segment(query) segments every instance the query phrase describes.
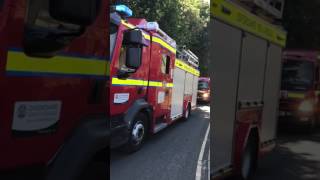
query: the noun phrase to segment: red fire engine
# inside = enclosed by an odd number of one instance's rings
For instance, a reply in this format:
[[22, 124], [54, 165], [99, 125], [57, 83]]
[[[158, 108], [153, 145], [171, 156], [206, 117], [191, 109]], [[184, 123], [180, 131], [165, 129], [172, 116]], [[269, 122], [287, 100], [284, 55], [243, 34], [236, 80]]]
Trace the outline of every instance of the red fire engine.
[[108, 40], [103, 38], [108, 36], [108, 30], [107, 23], [109, 14], [107, 11], [108, 1], [92, 0], [2, 0], [0, 4], [0, 85], [1, 89], [0, 100], [0, 172], [35, 166], [49, 167], [47, 179], [75, 179], [89, 160], [99, 151], [108, 146], [106, 119], [107, 102], [106, 89], [108, 66], [107, 56]]
[[198, 94], [197, 98], [198, 102], [203, 102], [207, 103], [210, 102], [211, 98], [210, 85], [210, 78], [208, 77], [201, 77], [199, 78], [198, 87]]
[[110, 25], [111, 29], [110, 36], [111, 60], [110, 77], [112, 80], [110, 87], [110, 107], [112, 136], [111, 137], [111, 146], [115, 147], [123, 145], [124, 149], [130, 152], [138, 150], [149, 133], [156, 133], [168, 126], [178, 119], [183, 117], [187, 119], [190, 115], [190, 111], [196, 106], [196, 100], [197, 86], [199, 71], [197, 70], [198, 62], [196, 57], [188, 55], [182, 49], [181, 53], [177, 53], [175, 41], [169, 37], [166, 33], [161, 30], [156, 22], [148, 22], [144, 19], [132, 18], [123, 19], [122, 17], [131, 15], [133, 11], [122, 5], [118, 5], [113, 8], [115, 12], [110, 15], [111, 19]]
[[320, 77], [319, 68], [319, 51], [313, 50], [295, 50], [289, 49], [283, 52], [283, 58], [281, 92], [279, 120], [280, 125], [285, 125], [286, 127], [289, 125], [295, 125], [307, 128], [307, 130], [313, 130], [319, 122], [319, 99], [320, 101], [319, 94], [320, 90], [319, 81], [319, 75]]
[[212, 51], [211, 57], [212, 61], [212, 69], [214, 73], [214, 78], [212, 82], [214, 91], [212, 94], [212, 106], [213, 112], [211, 116], [212, 121], [211, 125], [212, 127], [211, 148], [212, 149], [211, 172], [214, 179], [231, 174], [239, 176], [242, 179], [248, 180], [253, 179], [260, 155], [264, 154], [274, 148], [276, 143], [277, 126], [278, 118], [278, 106], [280, 89], [282, 48], [286, 45], [286, 33], [278, 27], [247, 10], [247, 4], [234, 3], [229, 1], [220, 0], [216, 0], [212, 2], [211, 10], [213, 17], [210, 26], [210, 39]]

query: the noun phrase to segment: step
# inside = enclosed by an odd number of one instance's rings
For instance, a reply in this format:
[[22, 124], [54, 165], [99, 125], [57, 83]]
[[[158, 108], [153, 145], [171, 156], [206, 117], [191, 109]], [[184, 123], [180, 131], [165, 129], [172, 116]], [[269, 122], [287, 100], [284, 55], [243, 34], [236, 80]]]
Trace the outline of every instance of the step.
[[169, 125], [166, 123], [160, 123], [156, 125], [154, 131], [154, 133], [157, 133], [167, 127]]

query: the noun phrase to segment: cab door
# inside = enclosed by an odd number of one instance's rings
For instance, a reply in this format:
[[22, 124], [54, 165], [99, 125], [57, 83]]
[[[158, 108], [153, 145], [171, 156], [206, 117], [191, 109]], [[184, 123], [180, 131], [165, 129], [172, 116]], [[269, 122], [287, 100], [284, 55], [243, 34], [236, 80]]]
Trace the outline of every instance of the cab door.
[[174, 57], [170, 51], [163, 47], [158, 43], [152, 42], [152, 47], [150, 61], [150, 67], [148, 91], [149, 102], [153, 105], [154, 109], [154, 113], [156, 129], [155, 132], [156, 132], [160, 129], [169, 124], [170, 120], [170, 108], [171, 94], [172, 94], [171, 90], [170, 83], [172, 83], [172, 70]]
[[[7, 23], [8, 15], [10, 8], [9, 10], [8, 0], [0, 0], [0, 45], [1, 45], [0, 47], [5, 47], [4, 43], [6, 43], [7, 36], [5, 28], [7, 27]], [[6, 50], [4, 49], [3, 49], [4, 51]]]
[[169, 124], [170, 120], [170, 116], [171, 102], [172, 91], [173, 71], [172, 72], [173, 66], [174, 55], [172, 58], [172, 54], [166, 49], [162, 49], [161, 60], [161, 70], [162, 88], [162, 92], [159, 94], [162, 95], [157, 97], [160, 98], [161, 102], [162, 103], [161, 108], [163, 112], [166, 116], [166, 120]]

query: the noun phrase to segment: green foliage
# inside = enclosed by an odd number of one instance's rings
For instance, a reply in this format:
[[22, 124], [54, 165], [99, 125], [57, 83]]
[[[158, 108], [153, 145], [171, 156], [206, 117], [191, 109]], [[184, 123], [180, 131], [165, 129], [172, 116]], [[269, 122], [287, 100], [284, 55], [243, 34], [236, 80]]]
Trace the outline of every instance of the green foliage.
[[134, 16], [147, 19], [149, 21], [157, 21], [163, 31], [164, 31], [174, 39], [175, 39], [179, 47], [185, 46], [192, 51], [199, 57], [200, 61], [200, 69], [202, 75], [207, 75], [208, 67], [207, 59], [208, 53], [207, 26], [210, 16], [209, 9], [209, 5], [200, 0], [136, 0], [132, 1], [127, 1], [127, 3], [134, 13]]

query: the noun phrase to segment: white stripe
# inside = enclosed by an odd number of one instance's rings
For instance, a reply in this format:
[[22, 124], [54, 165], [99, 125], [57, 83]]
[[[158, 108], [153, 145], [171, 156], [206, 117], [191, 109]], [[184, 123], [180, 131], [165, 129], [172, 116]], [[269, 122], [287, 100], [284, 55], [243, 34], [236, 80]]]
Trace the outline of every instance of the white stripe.
[[208, 137], [210, 130], [210, 124], [209, 127], [207, 129], [204, 140], [203, 140], [200, 153], [198, 159], [198, 161], [196, 162], [198, 162], [196, 171], [196, 175], [195, 180], [201, 180], [202, 172], [202, 165], [203, 157], [205, 150], [206, 143], [208, 139]]

